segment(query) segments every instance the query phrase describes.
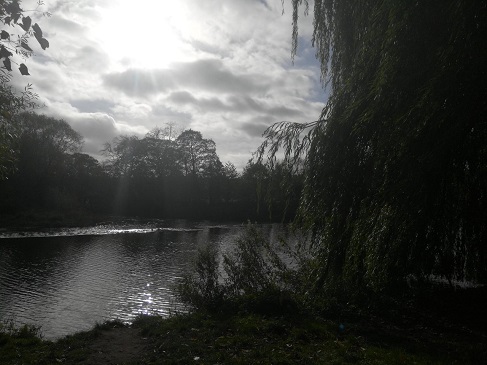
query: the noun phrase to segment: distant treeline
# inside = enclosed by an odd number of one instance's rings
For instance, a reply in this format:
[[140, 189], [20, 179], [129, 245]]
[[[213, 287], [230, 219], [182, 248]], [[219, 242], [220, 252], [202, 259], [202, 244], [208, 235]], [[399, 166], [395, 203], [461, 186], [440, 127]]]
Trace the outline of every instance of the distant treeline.
[[240, 175], [232, 163], [222, 163], [217, 155], [214, 141], [204, 138], [200, 132], [188, 129], [177, 135], [173, 135], [173, 128], [151, 130], [143, 139], [133, 136], [121, 136], [105, 144], [103, 152], [107, 159], [102, 162], [80, 151], [84, 140], [65, 121], [32, 113], [22, 113], [15, 118], [16, 130], [13, 145], [15, 159], [10, 174], [0, 182], [1, 190], [0, 202], [2, 215], [11, 217], [22, 216], [29, 212], [74, 216], [79, 215], [108, 216], [112, 215], [151, 218], [174, 218], [279, 221], [292, 219], [296, 211], [302, 181], [299, 175], [284, 179], [292, 171], [283, 165], [279, 165], [271, 170], [262, 164], [249, 162]]

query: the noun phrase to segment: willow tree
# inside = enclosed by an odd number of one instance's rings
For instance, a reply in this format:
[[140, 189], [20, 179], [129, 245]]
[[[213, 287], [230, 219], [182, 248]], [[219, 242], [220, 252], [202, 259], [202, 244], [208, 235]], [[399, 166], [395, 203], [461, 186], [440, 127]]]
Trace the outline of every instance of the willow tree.
[[[321, 67], [322, 82], [332, 91], [318, 121], [305, 124], [282, 122], [269, 128], [259, 152], [273, 163], [278, 148], [284, 148], [287, 161], [293, 162], [304, 155], [306, 180], [301, 199], [298, 222], [312, 233], [312, 246], [317, 262], [313, 280], [318, 287], [368, 288], [379, 290], [411, 277], [423, 278], [434, 275], [452, 279], [466, 279], [487, 283], [487, 50], [485, 36], [487, 32], [487, 3], [482, 0], [447, 1], [386, 1], [315, 0], [313, 41]], [[294, 12], [293, 49], [295, 53], [298, 33], [297, 22], [300, 6], [308, 7], [307, 0], [292, 0]]]

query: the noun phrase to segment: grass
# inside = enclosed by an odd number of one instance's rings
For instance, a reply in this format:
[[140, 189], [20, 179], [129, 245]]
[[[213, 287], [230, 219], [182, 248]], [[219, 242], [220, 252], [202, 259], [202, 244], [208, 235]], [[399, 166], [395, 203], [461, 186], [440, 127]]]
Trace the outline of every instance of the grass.
[[317, 317], [305, 316], [286, 316], [274, 317], [252, 314], [242, 314], [216, 318], [214, 315], [195, 314], [188, 316], [175, 317], [164, 321], [151, 318], [143, 318], [139, 324], [155, 341], [155, 346], [158, 350], [153, 363], [182, 364], [199, 359], [202, 363], [245, 364], [255, 363], [264, 364], [452, 364], [483, 363], [482, 358], [485, 354], [485, 347], [480, 343], [470, 343], [468, 339], [455, 337], [428, 338], [423, 334], [418, 337], [399, 332], [393, 336], [387, 332], [373, 331], [373, 336], [369, 335], [372, 329], [367, 324], [347, 323], [342, 333], [337, 322]]
[[131, 326], [115, 321], [98, 325], [90, 331], [68, 336], [55, 342], [45, 341], [38, 337], [38, 329], [26, 326], [16, 329], [0, 327], [0, 364], [80, 364], [101, 363], [93, 349], [98, 342], [107, 354], [121, 352], [120, 348], [111, 348], [115, 341], [107, 341], [106, 334], [112, 333], [118, 337], [129, 331], [147, 344], [139, 354], [116, 363], [134, 364], [358, 364], [486, 364], [487, 354], [485, 338], [458, 328], [441, 331], [437, 328], [422, 328], [418, 324], [401, 328], [373, 317], [356, 318], [351, 322], [345, 322], [343, 327], [336, 321], [320, 317], [296, 313], [278, 316], [272, 316], [252, 313], [212, 314], [199, 312], [165, 318], [148, 316], [138, 317]]

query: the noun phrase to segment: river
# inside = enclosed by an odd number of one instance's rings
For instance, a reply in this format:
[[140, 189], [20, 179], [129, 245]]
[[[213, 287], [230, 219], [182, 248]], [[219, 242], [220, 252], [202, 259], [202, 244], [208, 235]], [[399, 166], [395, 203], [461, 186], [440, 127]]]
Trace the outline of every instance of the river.
[[[210, 222], [190, 222], [182, 220], [139, 225], [133, 224], [118, 226], [105, 225], [76, 229], [67, 229], [0, 235], [0, 321], [13, 319], [17, 324], [29, 323], [40, 326], [45, 339], [53, 339], [91, 328], [96, 324], [111, 319], [119, 319], [128, 323], [140, 314], [155, 314], [165, 316], [185, 309], [175, 298], [172, 288], [175, 283], [191, 266], [192, 260], [198, 248], [208, 243], [215, 244], [225, 250], [232, 246], [244, 227], [240, 224], [218, 224]], [[283, 228], [279, 225], [261, 225], [262, 229], [273, 239], [277, 238]]]

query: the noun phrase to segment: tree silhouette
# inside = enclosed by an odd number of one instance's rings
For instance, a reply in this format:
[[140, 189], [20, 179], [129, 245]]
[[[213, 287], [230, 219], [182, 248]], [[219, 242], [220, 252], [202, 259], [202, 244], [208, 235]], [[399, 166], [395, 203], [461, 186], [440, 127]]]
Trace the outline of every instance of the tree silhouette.
[[11, 189], [10, 198], [16, 200], [17, 209], [26, 209], [30, 207], [46, 207], [56, 202], [54, 196], [59, 197], [60, 192], [66, 192], [70, 187], [65, 185], [65, 178], [68, 174], [71, 158], [70, 156], [80, 151], [82, 144], [82, 137], [71, 128], [67, 122], [47, 116], [24, 112], [16, 116], [13, 121], [18, 127], [18, 134], [14, 137], [17, 151], [17, 169], [4, 184], [7, 190]]
[[201, 132], [195, 131], [190, 129], [184, 131], [177, 137], [176, 141], [180, 154], [180, 159], [182, 168], [185, 175], [200, 176], [208, 176], [220, 171], [223, 167], [216, 152], [216, 146], [213, 140], [203, 138]]

